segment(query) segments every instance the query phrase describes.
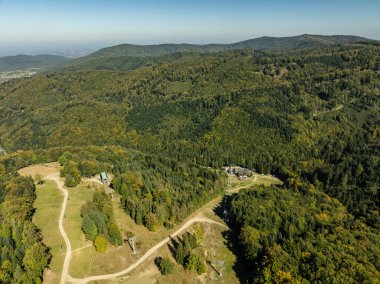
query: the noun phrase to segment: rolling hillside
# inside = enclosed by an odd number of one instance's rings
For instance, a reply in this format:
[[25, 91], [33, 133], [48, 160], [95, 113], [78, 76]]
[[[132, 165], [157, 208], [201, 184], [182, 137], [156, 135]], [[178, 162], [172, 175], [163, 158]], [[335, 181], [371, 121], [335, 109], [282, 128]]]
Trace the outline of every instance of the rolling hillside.
[[308, 47], [318, 47], [322, 45], [328, 45], [345, 42], [355, 42], [368, 40], [364, 38], [353, 36], [329, 36], [309, 35], [308, 34], [291, 37], [264, 37], [253, 39], [231, 44], [208, 44], [204, 45], [184, 44], [139, 45], [124, 44], [112, 47], [102, 49], [88, 56], [97, 57], [112, 57], [127, 56], [134, 57], [157, 56], [161, 56], [173, 53], [186, 52], [197, 52], [206, 53], [217, 52], [232, 49], [240, 49], [249, 48], [261, 50], [280, 49], [289, 49], [287, 48], [298, 49]]
[[58, 66], [68, 62], [70, 60], [67, 58], [62, 56], [50, 55], [37, 55], [33, 56], [29, 55], [17, 55], [15, 56], [8, 56], [0, 58], [0, 71], [10, 71], [26, 69], [37, 69], [40, 71], [45, 71], [50, 68]]
[[190, 53], [199, 53], [203, 54], [219, 52], [231, 50], [239, 50], [250, 49], [266, 51], [294, 51], [345, 43], [371, 42], [370, 40], [360, 37], [339, 35], [335, 36], [305, 35], [278, 38], [274, 37], [264, 37], [253, 39], [231, 44], [208, 44], [204, 45], [184, 44], [137, 45], [127, 44], [123, 44], [102, 49], [89, 55], [72, 60], [62, 56], [48, 55], [34, 55], [36, 56], [25, 55], [9, 56], [0, 58], [0, 71], [11, 71], [27, 69], [35, 69], [36, 73], [54, 69], [59, 70], [77, 71], [94, 70], [110, 70], [129, 71], [144, 67], [175, 60], [185, 57]]
[[228, 47], [232, 48], [237, 49], [251, 48], [257, 50], [275, 50], [279, 51], [290, 50], [298, 50], [308, 48], [316, 48], [324, 46], [345, 43], [352, 43], [364, 41], [368, 41], [369, 40], [361, 37], [354, 36], [334, 35], [330, 36], [318, 35], [311, 35], [305, 34], [301, 35], [292, 37], [284, 37], [280, 38], [274, 37], [264, 37], [248, 40], [233, 44]]
[[[380, 110], [380, 46], [369, 42], [334, 44], [332, 38], [297, 38], [298, 45], [288, 39], [281, 46], [323, 46], [282, 52], [243, 50], [228, 50], [210, 53], [166, 54], [168, 60], [129, 72], [110, 70], [97, 70], [47, 73], [0, 84], [0, 146], [9, 154], [0, 159], [0, 170], [5, 173], [29, 164], [60, 160], [68, 177], [77, 181], [83, 176], [97, 174], [100, 168], [109, 169], [114, 175], [114, 188], [123, 195], [123, 209], [139, 224], [144, 224], [153, 231], [161, 224], [171, 227], [173, 220], [181, 220], [222, 191], [226, 177], [220, 170], [223, 166], [238, 165], [280, 178], [285, 183], [280, 187], [247, 189], [228, 200], [231, 232], [240, 241], [225, 240], [243, 254], [243, 262], [253, 269], [247, 269], [251, 282], [321, 282], [364, 283], [379, 279], [380, 201], [379, 187], [380, 181]], [[16, 179], [0, 184], [0, 189], [10, 187], [19, 195], [18, 187], [8, 185], [16, 182], [34, 184], [31, 180]], [[264, 38], [261, 46], [277, 46], [272, 39]], [[3, 190], [6, 201], [14, 199], [9, 190]], [[9, 201], [7, 215], [16, 212]], [[96, 55], [103, 65], [110, 58]]]
[[349, 43], [361, 42], [370, 40], [364, 38], [353, 36], [331, 36], [306, 35], [279, 38], [273, 37], [264, 37], [253, 39], [231, 44], [209, 44], [205, 45], [183, 44], [140, 45], [123, 44], [102, 49], [92, 54], [78, 59], [67, 66], [67, 69], [72, 71], [79, 70], [121, 70], [126, 71], [136, 69], [140, 67], [148, 66], [162, 62], [166, 62], [184, 56], [184, 53], [212, 53], [230, 50], [241, 50], [248, 49], [274, 51], [291, 51], [325, 46], [351, 42]]

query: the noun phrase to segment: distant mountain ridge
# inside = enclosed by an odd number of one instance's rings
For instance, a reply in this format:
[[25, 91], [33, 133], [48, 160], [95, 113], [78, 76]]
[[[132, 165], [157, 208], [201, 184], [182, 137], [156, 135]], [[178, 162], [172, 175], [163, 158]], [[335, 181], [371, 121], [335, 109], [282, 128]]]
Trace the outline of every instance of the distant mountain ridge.
[[179, 44], [140, 45], [126, 44], [122, 44], [101, 49], [93, 53], [74, 60], [61, 56], [51, 55], [25, 55], [9, 56], [0, 58], [0, 71], [9, 71], [21, 69], [36, 68], [41, 72], [52, 70], [67, 70], [71, 71], [100, 70], [112, 70], [127, 71], [134, 70], [138, 68], [178, 59], [186, 53], [210, 53], [221, 52], [231, 50], [237, 50], [250, 49], [266, 51], [295, 51], [310, 48], [316, 48], [330, 45], [348, 43], [358, 43], [362, 42], [371, 43], [378, 43], [380, 42], [361, 37], [346, 35], [330, 35], [332, 36], [303, 34], [303, 35], [287, 37], [270, 37], [266, 36], [230, 44], [210, 44], [200, 45], [183, 43]]
[[70, 70], [121, 70], [126, 71], [135, 69], [141, 67], [167, 61], [174, 57], [180, 56], [179, 53], [209, 53], [226, 51], [231, 50], [237, 50], [250, 49], [268, 51], [274, 51], [299, 50], [309, 48], [316, 48], [324, 46], [344, 43], [371, 42], [371, 40], [361, 37], [356, 36], [336, 35], [329, 36], [304, 34], [299, 36], [287, 37], [262, 37], [230, 44], [207, 44], [203, 45], [189, 44], [184, 43], [180, 44], [137, 45], [129, 44], [125, 44], [104, 48], [92, 54], [77, 59], [66, 67]]
[[369, 41], [371, 40], [362, 37], [347, 35], [333, 35], [329, 36], [323, 35], [314, 35], [304, 34], [299, 36], [287, 37], [268, 37], [266, 36], [254, 39], [244, 41], [229, 45], [233, 49], [246, 48], [250, 48], [260, 50], [276, 50], [293, 49], [295, 50], [307, 48], [314, 48], [326, 45], [330, 45], [342, 43], [352, 43], [365, 41]]
[[180, 52], [215, 52], [233, 49], [244, 49], [248, 48], [260, 50], [277, 49], [298, 49], [308, 47], [317, 47], [321, 45], [328, 45], [347, 42], [352, 42], [369, 41], [369, 39], [356, 36], [335, 35], [329, 36], [304, 34], [304, 35], [289, 37], [262, 37], [243, 41], [231, 44], [208, 44], [204, 45], [188, 44], [170, 44], [148, 45], [141, 45], [123, 44], [102, 49], [88, 56], [129, 56], [133, 57], [146, 56], [160, 56]]

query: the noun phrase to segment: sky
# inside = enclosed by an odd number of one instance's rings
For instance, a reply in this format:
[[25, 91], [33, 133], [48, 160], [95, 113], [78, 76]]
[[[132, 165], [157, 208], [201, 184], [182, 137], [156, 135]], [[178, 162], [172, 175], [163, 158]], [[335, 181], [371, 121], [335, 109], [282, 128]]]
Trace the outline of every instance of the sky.
[[148, 44], [169, 43], [229, 43], [264, 36], [292, 36], [306, 33], [313, 34], [344, 34], [357, 35], [380, 40], [380, 0], [252, 0], [190, 0], [186, 1], [176, 0], [72, 0], [0, 0], [0, 46], [68, 45], [109, 45], [123, 43]]

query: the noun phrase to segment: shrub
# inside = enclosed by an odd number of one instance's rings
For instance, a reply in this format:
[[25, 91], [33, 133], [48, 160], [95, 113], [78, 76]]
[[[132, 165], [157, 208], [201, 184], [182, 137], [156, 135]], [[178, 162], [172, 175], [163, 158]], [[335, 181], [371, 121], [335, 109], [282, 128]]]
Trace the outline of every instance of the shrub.
[[105, 238], [103, 237], [105, 236], [97, 236], [95, 240], [94, 244], [96, 251], [100, 253], [104, 253], [106, 250], [107, 246], [107, 242]]
[[118, 246], [123, 244], [123, 240], [119, 229], [117, 225], [115, 223], [111, 223], [108, 227], [108, 231], [110, 239], [111, 244]]
[[171, 274], [174, 270], [174, 265], [170, 260], [169, 258], [156, 257], [155, 262], [159, 269], [162, 275], [166, 275]]
[[144, 223], [145, 225], [149, 230], [154, 232], [157, 231], [158, 227], [158, 221], [156, 215], [152, 213], [150, 213], [146, 215], [144, 219]]

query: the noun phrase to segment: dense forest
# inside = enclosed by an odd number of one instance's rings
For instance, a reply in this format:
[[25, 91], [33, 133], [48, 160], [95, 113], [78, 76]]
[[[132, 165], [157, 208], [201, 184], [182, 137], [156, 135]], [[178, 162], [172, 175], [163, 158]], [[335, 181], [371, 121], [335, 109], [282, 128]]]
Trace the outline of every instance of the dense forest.
[[122, 196], [122, 205], [125, 210], [137, 224], [143, 224], [152, 231], [157, 231], [159, 224], [169, 228], [175, 223], [182, 220], [192, 212], [222, 192], [225, 187], [225, 181], [222, 171], [215, 170], [184, 163], [173, 159], [151, 155], [145, 155], [141, 152], [119, 148], [88, 147], [90, 148], [74, 148], [70, 151], [66, 151], [58, 158], [62, 166], [61, 175], [65, 177], [65, 186], [74, 187], [79, 184], [82, 177], [90, 177], [98, 174], [103, 171], [109, 172], [114, 175], [111, 186]]
[[[184, 53], [167, 55], [133, 71], [120, 60], [115, 59], [104, 68], [87, 67], [83, 70], [54, 72], [0, 84], [0, 147], [11, 153], [0, 159], [0, 173], [9, 173], [28, 164], [60, 160], [67, 186], [75, 186], [81, 178], [104, 170], [114, 174], [112, 186], [122, 196], [123, 209], [139, 224], [143, 224], [153, 231], [160, 225], [170, 227], [222, 191], [225, 182], [220, 170], [222, 166], [237, 165], [278, 176], [284, 183], [284, 187], [251, 190], [237, 195], [231, 200], [231, 224], [240, 236], [247, 263], [255, 268], [250, 278], [252, 282], [294, 281], [329, 282], [368, 282], [379, 277], [379, 271], [380, 139], [380, 46], [373, 42], [332, 44], [288, 51], [227, 50], [216, 53]], [[146, 59], [136, 59], [137, 65]]]
[[27, 178], [9, 175], [3, 175], [0, 171], [0, 242], [1, 252], [0, 283], [42, 283], [42, 274], [45, 268], [48, 264], [51, 256], [48, 248], [42, 242], [42, 236], [38, 229], [32, 222], [32, 218], [34, 210], [33, 204], [36, 197], [34, 182], [32, 178]]
[[368, 226], [348, 213], [345, 207], [336, 200], [318, 191], [312, 186], [307, 187], [303, 186], [296, 190], [284, 187], [258, 188], [247, 190], [236, 195], [230, 201], [230, 215], [231, 223], [240, 231], [239, 238], [243, 251], [246, 263], [251, 267], [251, 281], [257, 283], [375, 283], [379, 280], [380, 260], [380, 245], [379, 232]]
[[2, 145], [7, 151], [73, 145], [119, 145], [155, 155], [169, 157], [182, 162], [218, 168], [224, 165], [237, 164], [265, 173], [275, 173], [296, 186], [299, 181], [305, 179], [312, 182], [320, 189], [342, 201], [356, 217], [366, 217], [367, 223], [378, 227], [379, 185], [379, 107], [380, 70], [379, 46], [370, 44], [349, 44], [283, 53], [266, 53], [255, 51], [230, 51], [213, 54], [186, 54], [179, 59], [127, 73], [112, 71], [104, 71], [53, 73], [7, 83], [0, 85], [0, 101], [7, 101], [0, 104], [0, 134]]

